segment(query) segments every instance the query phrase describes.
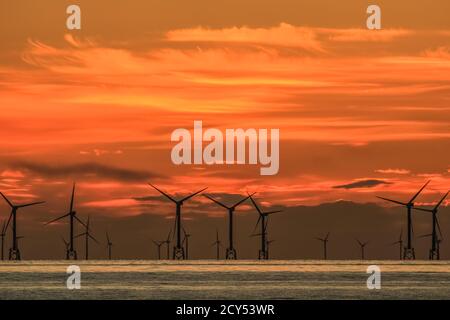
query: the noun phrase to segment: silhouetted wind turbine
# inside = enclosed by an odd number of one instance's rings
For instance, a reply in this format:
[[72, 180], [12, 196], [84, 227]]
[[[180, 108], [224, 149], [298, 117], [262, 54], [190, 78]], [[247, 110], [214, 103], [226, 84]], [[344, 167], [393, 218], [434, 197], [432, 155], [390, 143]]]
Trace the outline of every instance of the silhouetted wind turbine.
[[158, 259], [159, 260], [161, 260], [161, 246], [166, 242], [164, 241], [156, 241], [152, 240], [152, 241], [155, 245], [157, 247]]
[[257, 222], [254, 229], [255, 231], [260, 221], [261, 223], [261, 229], [260, 233], [261, 237], [261, 247], [259, 251], [258, 258], [259, 259], [268, 259], [267, 251], [266, 247], [267, 243], [266, 239], [267, 237], [267, 233], [268, 217], [272, 214], [282, 212], [282, 210], [278, 210], [265, 212], [262, 211], [254, 200], [251, 194], [249, 196], [253, 204], [259, 215]]
[[6, 229], [7, 231], [6, 225], [6, 221], [4, 221], [2, 226], [1, 235], [0, 233], [1, 243], [1, 260], [4, 260], [4, 239], [6, 235]]
[[183, 230], [184, 236], [182, 244], [183, 245], [185, 246], [186, 258], [187, 261], [189, 258], [189, 237], [192, 235], [187, 233], [184, 227], [182, 228]]
[[[436, 236], [436, 243], [435, 252], [436, 250], [435, 256], [437, 260], [440, 260], [440, 244], [442, 240], [442, 239]], [[424, 235], [418, 237], [420, 238], [431, 237], [433, 237], [433, 234], [428, 234]]]
[[440, 228], [437, 216], [438, 210], [438, 209], [447, 196], [448, 196], [449, 192], [447, 192], [435, 206], [433, 209], [415, 208], [413, 209], [432, 213], [432, 232], [431, 237], [432, 243], [431, 248], [429, 254], [429, 259], [432, 260], [436, 260], [434, 259], [440, 260], [439, 250], [438, 250], [437, 246], [438, 242], [437, 231], [438, 228], [440, 233]]
[[250, 195], [242, 199], [233, 205], [232, 206], [228, 206], [211, 197], [207, 195], [204, 195], [204, 196], [220, 206], [228, 210], [229, 226], [228, 230], [229, 232], [229, 244], [227, 249], [226, 247], [226, 253], [225, 258], [234, 260], [237, 259], [237, 255], [236, 250], [234, 247], [233, 238], [233, 216], [235, 209], [249, 198], [250, 198]]
[[112, 258], [112, 248], [113, 244], [109, 236], [109, 234], [110, 233], [106, 232], [107, 245], [108, 253], [108, 257], [110, 261]]
[[401, 228], [400, 237], [399, 235], [399, 240], [390, 244], [391, 246], [394, 245], [399, 244], [399, 260], [402, 260], [403, 241], [402, 237], [403, 235], [403, 231]]
[[168, 235], [166, 239], [163, 243], [166, 244], [167, 254], [167, 260], [171, 259], [170, 258], [170, 247], [171, 237], [172, 229], [170, 229]]
[[221, 246], [221, 241], [219, 239], [219, 234], [217, 228], [216, 231], [216, 241], [212, 243], [212, 246], [216, 246], [216, 257], [218, 261], [220, 258], [220, 248], [222, 245]]
[[66, 241], [64, 237], [61, 236], [61, 240], [62, 240], [65, 246], [66, 252], [69, 250], [69, 242]]
[[172, 197], [166, 193], [162, 191], [153, 185], [149, 183], [149, 185], [159, 192], [171, 201], [176, 204], [176, 217], [175, 221], [176, 233], [176, 245], [173, 252], [173, 259], [180, 260], [185, 259], [185, 255], [183, 247], [181, 243], [181, 208], [184, 202], [191, 198], [207, 189], [205, 188], [187, 196], [179, 200], [176, 200]]
[[90, 238], [96, 242], [98, 244], [100, 243], [91, 235], [90, 230], [90, 217], [88, 216], [86, 225], [85, 230], [85, 232], [80, 234], [74, 237], [77, 238], [83, 236], [85, 236], [85, 260], [88, 260], [89, 258], [89, 238]]
[[328, 240], [330, 233], [329, 231], [324, 238], [321, 238], [317, 237], [314, 239], [321, 241], [323, 244], [323, 254], [324, 260], [327, 260], [327, 245], [329, 240]]
[[19, 205], [14, 205], [4, 194], [0, 192], [0, 193], [5, 200], [11, 208], [11, 212], [6, 225], [5, 232], [8, 227], [10, 223], [10, 222], [12, 218], [12, 231], [13, 229], [12, 247], [9, 251], [9, 260], [21, 260], [20, 251], [17, 239], [18, 239], [17, 234], [17, 217], [16, 219], [18, 209], [26, 207], [45, 203], [45, 201], [42, 201], [25, 204]]
[[66, 217], [69, 217], [69, 224], [70, 229], [69, 236], [69, 250], [67, 250], [66, 255], [66, 259], [69, 260], [76, 260], [77, 258], [77, 253], [75, 249], [74, 248], [74, 220], [78, 221], [80, 224], [87, 228], [86, 224], [79, 219], [76, 215], [76, 211], [73, 210], [74, 205], [75, 183], [73, 183], [73, 185], [70, 203], [69, 212], [66, 214], [50, 221], [44, 224], [47, 225], [52, 224], [52, 223], [57, 221]]
[[365, 258], [365, 248], [368, 243], [369, 243], [369, 241], [363, 242], [359, 241], [361, 240], [355, 239], [357, 241], [361, 248], [361, 259], [364, 260]]
[[411, 260], [415, 259], [415, 254], [414, 249], [412, 245], [412, 227], [412, 209], [414, 206], [414, 201], [417, 197], [422, 191], [429, 183], [431, 181], [427, 181], [423, 187], [407, 202], [402, 202], [378, 196], [378, 198], [394, 203], [399, 204], [406, 207], [407, 209], [407, 245], [404, 249], [403, 259]]

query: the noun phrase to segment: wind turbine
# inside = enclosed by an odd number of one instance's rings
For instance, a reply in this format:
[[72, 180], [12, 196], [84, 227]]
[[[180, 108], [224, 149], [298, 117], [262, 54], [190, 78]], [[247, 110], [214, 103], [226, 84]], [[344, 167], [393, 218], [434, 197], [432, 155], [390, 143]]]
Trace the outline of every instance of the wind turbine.
[[[436, 245], [435, 249], [436, 255], [435, 253], [436, 260], [440, 260], [440, 244], [442, 240], [441, 238], [437, 237], [436, 240]], [[431, 237], [434, 235], [432, 234], [428, 234], [424, 235], [418, 237], [420, 238]], [[431, 255], [431, 252], [430, 253]], [[430, 259], [431, 261], [431, 258]]]
[[183, 228], [184, 237], [183, 239], [182, 246], [185, 245], [186, 259], [187, 261], [189, 258], [189, 237], [192, 235], [187, 233], [184, 227]]
[[88, 216], [86, 225], [85, 230], [85, 232], [80, 234], [74, 237], [77, 238], [83, 236], [85, 236], [85, 260], [88, 260], [89, 258], [89, 238], [90, 238], [96, 242], [98, 244], [100, 243], [91, 235], [90, 230], [90, 217]]
[[173, 259], [180, 260], [185, 259], [185, 253], [181, 243], [181, 208], [184, 202], [191, 198], [207, 189], [205, 188], [187, 196], [179, 200], [176, 200], [172, 197], [166, 193], [162, 191], [153, 185], [149, 183], [149, 185], [159, 192], [171, 201], [176, 204], [176, 217], [175, 221], [176, 235], [176, 245], [173, 252]]
[[447, 196], [448, 196], [449, 192], [447, 192], [435, 206], [433, 209], [415, 208], [414, 209], [416, 210], [428, 212], [432, 213], [432, 232], [431, 237], [432, 243], [431, 248], [429, 254], [429, 259], [432, 260], [439, 260], [440, 258], [438, 247], [437, 248], [438, 244], [437, 229], [439, 229], [440, 234], [441, 233], [439, 224], [437, 216], [439, 206], [440, 206]]
[[390, 244], [392, 246], [398, 244], [399, 244], [399, 260], [402, 260], [403, 256], [402, 258], [403, 241], [402, 237], [403, 235], [403, 231], [401, 228], [400, 237], [399, 235], [399, 240]]
[[365, 247], [369, 242], [370, 241], [363, 242], [359, 241], [361, 240], [355, 239], [357, 241], [361, 248], [361, 259], [364, 260], [365, 258]]
[[167, 254], [167, 260], [171, 259], [170, 258], [170, 247], [171, 237], [172, 229], [170, 229], [167, 237], [165, 241], [162, 242], [165, 244], [166, 244]]
[[412, 209], [414, 206], [414, 201], [424, 188], [428, 185], [430, 181], [427, 181], [423, 187], [407, 202], [402, 202], [382, 197], [377, 196], [378, 198], [394, 203], [399, 204], [406, 207], [407, 211], [407, 245], [404, 249], [403, 258], [407, 260], [415, 260], [415, 253], [414, 249], [412, 245], [412, 235], [413, 231], [412, 222]]
[[1, 240], [1, 260], [4, 260], [4, 239], [6, 235], [6, 229], [7, 231], [6, 225], [6, 221], [4, 221], [2, 227], [0, 236]]
[[249, 195], [250, 199], [253, 204], [259, 215], [257, 222], [255, 226], [255, 231], [260, 221], [261, 223], [261, 229], [260, 233], [261, 237], [261, 247], [259, 251], [258, 258], [259, 260], [263, 260], [268, 259], [267, 251], [266, 247], [267, 243], [266, 239], [267, 237], [267, 231], [268, 219], [271, 214], [282, 212], [282, 210], [278, 210], [265, 212], [262, 211], [254, 200], [252, 196], [253, 195]]
[[108, 255], [110, 261], [112, 258], [112, 249], [113, 243], [112, 243], [108, 232], [106, 232], [107, 245], [108, 251]]
[[61, 236], [61, 239], [65, 246], [66, 252], [69, 250], [69, 242], [66, 241], [64, 237]]
[[216, 246], [216, 257], [218, 261], [220, 258], [220, 248], [222, 245], [221, 246], [221, 241], [219, 239], [219, 234], [217, 228], [216, 231], [216, 241], [212, 243], [212, 246]]
[[156, 241], [152, 240], [152, 241], [155, 245], [157, 248], [158, 256], [158, 260], [161, 260], [161, 246], [166, 242], [164, 241]]
[[315, 237], [317, 238], [314, 239], [321, 241], [323, 244], [323, 250], [324, 256], [324, 260], [327, 260], [327, 245], [329, 240], [328, 240], [330, 233], [329, 231], [324, 238]]
[[9, 251], [9, 260], [21, 260], [20, 251], [18, 244], [17, 229], [17, 210], [21, 208], [45, 203], [45, 201], [42, 201], [25, 204], [19, 205], [14, 205], [4, 194], [0, 192], [2, 196], [11, 208], [11, 212], [6, 225], [5, 230], [6, 231], [12, 219], [12, 228], [13, 232], [12, 243], [12, 247]]
[[250, 195], [242, 199], [233, 205], [232, 206], [228, 206], [211, 197], [207, 195], [203, 195], [207, 198], [222, 207], [228, 210], [229, 222], [229, 244], [227, 249], [226, 247], [226, 254], [225, 258], [229, 260], [233, 260], [237, 259], [237, 255], [236, 250], [234, 247], [233, 240], [233, 216], [235, 209], [249, 198], [250, 198]]
[[66, 214], [50, 221], [44, 224], [47, 225], [52, 224], [52, 223], [57, 221], [66, 217], [69, 217], [70, 228], [69, 239], [69, 248], [66, 253], [66, 259], [69, 260], [77, 260], [77, 253], [75, 249], [74, 248], [74, 220], [78, 221], [80, 224], [87, 228], [87, 227], [76, 215], [76, 211], [73, 210], [74, 202], [75, 187], [75, 183], [73, 183], [73, 187], [71, 197], [69, 212]]

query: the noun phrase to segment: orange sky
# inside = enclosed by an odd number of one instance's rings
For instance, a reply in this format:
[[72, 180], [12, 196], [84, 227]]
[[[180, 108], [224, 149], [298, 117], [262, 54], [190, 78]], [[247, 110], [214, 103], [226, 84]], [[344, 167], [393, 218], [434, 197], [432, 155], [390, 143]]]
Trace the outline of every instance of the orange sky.
[[[159, 213], [172, 212], [171, 205], [162, 205], [159, 197], [144, 203], [134, 198], [157, 194], [145, 185], [148, 180], [171, 192], [185, 192], [208, 186], [211, 193], [232, 194], [255, 190], [265, 205], [307, 205], [343, 199], [361, 202], [375, 201], [375, 194], [405, 198], [431, 177], [432, 183], [419, 201], [430, 204], [449, 188], [450, 175], [450, 20], [446, 15], [450, 10], [449, 1], [379, 1], [383, 16], [381, 32], [365, 30], [365, 1], [304, 1], [228, 1], [224, 5], [207, 1], [174, 1], [164, 4], [154, 1], [127, 1], [126, 7], [105, 1], [22, 1], [0, 3], [0, 190], [19, 201], [34, 198], [49, 199], [48, 215], [64, 210], [72, 181], [78, 181], [79, 207], [112, 215], [137, 214], [155, 210]], [[170, 133], [177, 128], [192, 128], [194, 120], [202, 120], [205, 127], [226, 128], [280, 128], [280, 173], [272, 177], [259, 176], [259, 166], [198, 166], [176, 167], [170, 162]], [[65, 30], [65, 6], [77, 2], [82, 8], [82, 31]], [[198, 198], [195, 208], [199, 211], [210, 212]], [[354, 182], [361, 182], [362, 187], [351, 187]]]

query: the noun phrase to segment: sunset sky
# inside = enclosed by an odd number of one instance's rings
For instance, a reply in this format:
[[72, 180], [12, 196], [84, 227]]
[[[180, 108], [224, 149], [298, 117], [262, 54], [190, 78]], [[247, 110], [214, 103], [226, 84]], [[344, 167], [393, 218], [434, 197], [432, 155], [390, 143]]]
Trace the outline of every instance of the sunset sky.
[[[71, 183], [77, 181], [77, 207], [79, 212], [118, 217], [151, 213], [172, 216], [173, 207], [145, 184], [151, 182], [170, 192], [182, 194], [208, 186], [208, 193], [228, 199], [247, 192], [256, 192], [263, 205], [294, 206], [346, 200], [361, 203], [378, 202], [374, 195], [388, 196], [405, 200], [429, 178], [432, 182], [417, 202], [430, 205], [450, 188], [450, 4], [447, 0], [429, 1], [372, 1], [382, 8], [382, 30], [370, 31], [365, 28], [369, 1], [253, 1], [111, 1], [10, 1], [0, 0], [0, 190], [18, 202], [42, 199], [47, 201], [36, 220], [43, 221], [67, 210]], [[202, 120], [205, 127], [226, 128], [280, 128], [280, 170], [277, 176], [259, 176], [259, 166], [174, 166], [170, 158], [170, 133], [177, 128], [193, 129], [193, 120]], [[80, 4], [82, 12], [82, 31], [70, 31], [65, 28], [68, 4]], [[192, 212], [211, 215], [223, 214], [221, 210], [198, 196], [187, 208]], [[0, 204], [0, 219], [7, 218], [8, 210], [3, 200]]]

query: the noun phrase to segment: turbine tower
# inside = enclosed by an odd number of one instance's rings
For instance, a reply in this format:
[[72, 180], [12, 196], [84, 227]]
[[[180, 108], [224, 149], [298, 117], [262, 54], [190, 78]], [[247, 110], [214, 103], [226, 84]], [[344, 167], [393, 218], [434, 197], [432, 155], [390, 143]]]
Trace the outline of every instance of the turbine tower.
[[98, 244], [100, 243], [91, 235], [90, 230], [90, 217], [88, 216], [86, 225], [85, 230], [85, 232], [80, 234], [74, 237], [77, 238], [83, 236], [85, 236], [85, 260], [88, 260], [89, 258], [89, 238], [90, 238], [96, 242]]
[[19, 249], [17, 233], [17, 210], [21, 208], [46, 203], [43, 201], [30, 203], [26, 204], [18, 205], [14, 205], [4, 194], [0, 192], [2, 196], [11, 208], [11, 212], [5, 227], [5, 233], [12, 219], [12, 229], [13, 233], [12, 240], [12, 247], [9, 251], [9, 260], [21, 260], [20, 249]]
[[323, 244], [323, 254], [324, 260], [327, 260], [327, 245], [329, 240], [328, 240], [330, 233], [329, 231], [324, 238], [318, 238], [318, 237], [314, 239], [321, 241]]
[[7, 231], [6, 225], [6, 221], [4, 221], [2, 227], [0, 236], [1, 240], [1, 259], [3, 262], [4, 258], [4, 239], [6, 235], [6, 229]]
[[408, 260], [415, 260], [415, 253], [414, 249], [412, 245], [412, 235], [413, 231], [412, 222], [412, 209], [414, 206], [414, 201], [424, 188], [428, 185], [430, 181], [427, 181], [423, 187], [407, 202], [402, 202], [378, 196], [378, 198], [394, 203], [399, 204], [406, 207], [407, 211], [407, 246], [404, 248], [403, 259]]
[[172, 197], [151, 184], [148, 184], [163, 195], [171, 201], [176, 204], [176, 217], [175, 221], [176, 235], [176, 245], [173, 250], [173, 259], [178, 260], [185, 260], [185, 253], [181, 241], [181, 208], [184, 202], [191, 198], [207, 189], [205, 188], [187, 196], [179, 200], [176, 200]]
[[361, 251], [361, 259], [364, 260], [365, 258], [365, 249], [366, 245], [370, 242], [369, 241], [363, 242], [359, 241], [361, 240], [355, 239], [358, 243], [360, 245]]
[[184, 239], [183, 237], [182, 247], [183, 245], [185, 246], [186, 260], [190, 259], [189, 258], [189, 239], [191, 235], [187, 233], [184, 227], [181, 229], [183, 229]]
[[259, 215], [256, 225], [255, 226], [255, 231], [259, 223], [261, 223], [261, 229], [260, 233], [261, 239], [261, 247], [258, 254], [258, 259], [261, 260], [266, 260], [268, 259], [267, 248], [266, 249], [267, 241], [267, 231], [268, 219], [271, 214], [282, 212], [282, 210], [278, 210], [265, 212], [262, 211], [254, 200], [252, 196], [253, 195], [249, 195], [250, 199], [253, 204]]
[[414, 209], [416, 210], [428, 212], [432, 213], [432, 226], [431, 243], [432, 241], [431, 248], [429, 254], [429, 259], [432, 260], [440, 260], [440, 256], [438, 248], [438, 241], [437, 230], [438, 228], [440, 233], [440, 228], [437, 216], [438, 210], [438, 209], [447, 196], [448, 196], [449, 192], [447, 192], [435, 206], [433, 209], [415, 208]]
[[219, 260], [220, 258], [220, 248], [222, 245], [221, 246], [221, 241], [219, 239], [219, 234], [217, 228], [216, 231], [216, 241], [212, 243], [212, 246], [216, 246], [216, 259]]
[[109, 236], [109, 234], [110, 233], [106, 232], [107, 245], [108, 253], [108, 257], [110, 261], [112, 258], [112, 248], [113, 244]]
[[403, 258], [402, 254], [403, 246], [403, 241], [402, 237], [403, 235], [403, 231], [401, 228], [400, 237], [399, 235], [399, 240], [390, 244], [392, 246], [398, 244], [399, 244], [399, 260], [402, 260]]
[[225, 258], [228, 260], [233, 260], [237, 259], [237, 255], [236, 250], [234, 247], [233, 238], [233, 216], [235, 209], [249, 198], [250, 198], [250, 195], [242, 199], [233, 205], [232, 206], [228, 206], [211, 197], [207, 195], [203, 195], [207, 198], [222, 207], [226, 209], [227, 209], [229, 218], [229, 244], [227, 249], [226, 247], [226, 254]]
[[[436, 260], [440, 260], [440, 244], [442, 240], [441, 238], [437, 237], [436, 240]], [[419, 238], [431, 237], [432, 239], [433, 235], [434, 234], [427, 234], [425, 235], [419, 236]], [[442, 234], [440, 234], [441, 236], [442, 238]]]
[[161, 260], [161, 246], [166, 242], [164, 241], [156, 241], [152, 240], [152, 241], [155, 245], [157, 247], [158, 259], [159, 260]]
[[77, 260], [77, 253], [74, 247], [74, 223], [75, 219], [77, 221], [86, 228], [87, 228], [86, 224], [83, 223], [76, 215], [76, 211], [73, 210], [74, 203], [75, 183], [73, 185], [70, 204], [69, 211], [68, 213], [64, 215], [50, 221], [45, 224], [46, 226], [66, 217], [69, 217], [70, 228], [69, 237], [69, 248], [66, 253], [66, 259], [69, 260]]

